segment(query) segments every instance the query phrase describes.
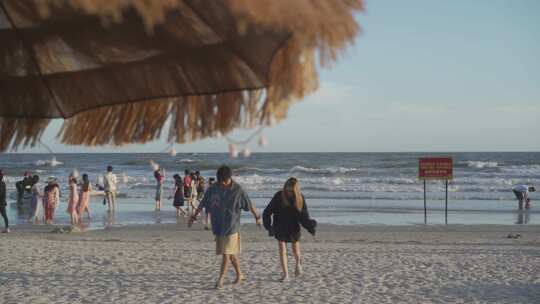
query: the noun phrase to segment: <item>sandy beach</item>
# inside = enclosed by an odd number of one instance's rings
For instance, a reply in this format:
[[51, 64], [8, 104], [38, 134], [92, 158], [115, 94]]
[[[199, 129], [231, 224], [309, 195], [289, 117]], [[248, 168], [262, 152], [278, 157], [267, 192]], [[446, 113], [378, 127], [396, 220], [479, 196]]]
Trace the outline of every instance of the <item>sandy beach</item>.
[[[503, 226], [491, 225], [469, 226], [350, 226], [320, 225], [316, 239], [304, 232], [302, 245], [305, 273], [287, 283], [278, 282], [280, 274], [276, 242], [261, 229], [249, 224], [242, 227], [243, 251], [241, 255], [241, 266], [247, 277], [241, 286], [232, 285], [234, 277], [232, 269], [223, 290], [213, 289], [220, 260], [214, 253], [213, 236], [198, 223], [190, 230], [181, 224], [170, 224], [112, 228], [103, 230], [52, 234], [53, 226], [16, 226], [11, 234], [0, 235], [0, 292], [4, 303], [183, 303], [361, 303], [536, 303], [540, 297], [540, 226]], [[520, 234], [518, 238], [507, 238], [509, 234]]]

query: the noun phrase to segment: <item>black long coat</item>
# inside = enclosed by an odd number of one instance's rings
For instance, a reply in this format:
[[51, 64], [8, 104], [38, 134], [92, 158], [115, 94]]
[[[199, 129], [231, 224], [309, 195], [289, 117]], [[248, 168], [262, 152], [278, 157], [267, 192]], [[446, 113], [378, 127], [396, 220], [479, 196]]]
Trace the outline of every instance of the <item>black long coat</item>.
[[263, 212], [263, 226], [268, 230], [270, 235], [272, 235], [278, 240], [286, 242], [295, 242], [299, 240], [301, 235], [300, 226], [301, 225], [312, 234], [315, 234], [316, 222], [315, 220], [310, 219], [306, 203], [304, 197], [304, 204], [300, 213], [295, 207], [287, 203], [283, 203], [282, 191], [278, 191]]

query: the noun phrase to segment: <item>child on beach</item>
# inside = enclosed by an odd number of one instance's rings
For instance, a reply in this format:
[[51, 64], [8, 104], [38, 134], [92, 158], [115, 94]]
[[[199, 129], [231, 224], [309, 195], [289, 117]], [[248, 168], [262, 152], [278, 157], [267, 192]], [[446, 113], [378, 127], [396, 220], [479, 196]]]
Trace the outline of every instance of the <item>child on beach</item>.
[[[186, 213], [182, 208], [184, 205], [183, 184], [181, 176], [177, 174], [176, 174], [172, 177], [175, 181], [175, 187], [174, 192], [172, 196], [173, 200], [173, 205], [176, 209], [177, 210], [176, 214], [177, 218], [181, 216], [180, 215], [181, 213], [185, 217]], [[170, 196], [169, 199], [171, 198]]]
[[44, 220], [45, 224], [52, 224], [54, 217], [55, 208], [56, 208], [59, 202], [59, 187], [56, 182], [56, 178], [50, 177], [48, 181], [48, 185], [44, 188], [43, 202], [44, 216]]
[[92, 191], [92, 187], [89, 181], [88, 175], [83, 173], [82, 178], [83, 184], [82, 184], [79, 196], [78, 206], [77, 207], [78, 217], [81, 223], [82, 223], [83, 218], [83, 214], [86, 210], [88, 216], [88, 220], [92, 219], [91, 218], [89, 208], [89, 204], [90, 192]]
[[42, 199], [43, 195], [40, 184], [39, 183], [39, 176], [35, 175], [32, 178], [31, 194], [30, 213], [27, 222], [31, 222], [38, 223], [39, 221], [39, 216], [40, 200]]
[[158, 168], [158, 169], [154, 171], [154, 179], [155, 177], [157, 183], [156, 187], [155, 202], [155, 211], [160, 211], [161, 207], [162, 194], [163, 186], [163, 182], [165, 178], [165, 170], [162, 168]]
[[77, 189], [77, 179], [74, 177], [70, 177], [69, 180], [69, 191], [68, 206], [66, 211], [70, 216], [71, 223], [72, 225], [78, 223], [78, 215], [77, 208], [79, 200], [79, 197]]
[[293, 254], [296, 260], [295, 275], [298, 276], [302, 273], [302, 262], [299, 239], [301, 235], [300, 224], [310, 233], [315, 235], [316, 221], [309, 218], [308, 210], [297, 179], [292, 177], [286, 181], [282, 190], [277, 192], [263, 212], [263, 225], [268, 231], [270, 236], [274, 236], [278, 241], [279, 248], [280, 262], [283, 271], [281, 281], [288, 281], [289, 277], [288, 272], [287, 250], [286, 243], [292, 243]]

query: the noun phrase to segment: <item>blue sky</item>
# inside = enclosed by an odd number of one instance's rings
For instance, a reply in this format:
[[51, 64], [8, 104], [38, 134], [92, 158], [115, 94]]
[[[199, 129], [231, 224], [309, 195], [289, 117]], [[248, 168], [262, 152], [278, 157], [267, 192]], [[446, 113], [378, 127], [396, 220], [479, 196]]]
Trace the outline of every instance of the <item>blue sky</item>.
[[[292, 151], [311, 152], [343, 151], [348, 152], [433, 151], [540, 151], [540, 138], [537, 133], [540, 128], [540, 0], [413, 0], [405, 1], [383, 0], [366, 1], [366, 13], [357, 16], [363, 30], [352, 48], [348, 49], [332, 69], [320, 71], [321, 84], [320, 91], [291, 107], [287, 120], [263, 131], [270, 144], [262, 149], [255, 142], [249, 146], [256, 152]], [[86, 148], [61, 145], [54, 137], [62, 122], [56, 120], [47, 130], [43, 139], [55, 152], [159, 152], [168, 145], [163, 141], [115, 148], [107, 147]], [[227, 150], [227, 143], [223, 138], [202, 140], [194, 143], [174, 146], [180, 152], [222, 152]], [[231, 137], [241, 139], [248, 136], [248, 132], [233, 132]], [[38, 147], [20, 152], [46, 152], [43, 148]]]

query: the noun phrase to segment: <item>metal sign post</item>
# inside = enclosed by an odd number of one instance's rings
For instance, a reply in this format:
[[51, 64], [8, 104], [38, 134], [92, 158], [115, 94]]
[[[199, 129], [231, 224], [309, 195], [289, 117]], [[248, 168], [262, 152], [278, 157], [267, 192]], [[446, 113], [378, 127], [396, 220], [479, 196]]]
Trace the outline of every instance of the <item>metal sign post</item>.
[[445, 183], [445, 193], [446, 191], [445, 200], [445, 224], [448, 224], [448, 180], [446, 180]]
[[427, 212], [426, 195], [426, 181], [424, 178], [424, 223], [427, 224]]
[[427, 224], [427, 208], [426, 185], [426, 180], [445, 180], [445, 224], [448, 224], [448, 181], [453, 178], [453, 162], [452, 158], [419, 158], [419, 179], [423, 180], [424, 184], [424, 223]]

